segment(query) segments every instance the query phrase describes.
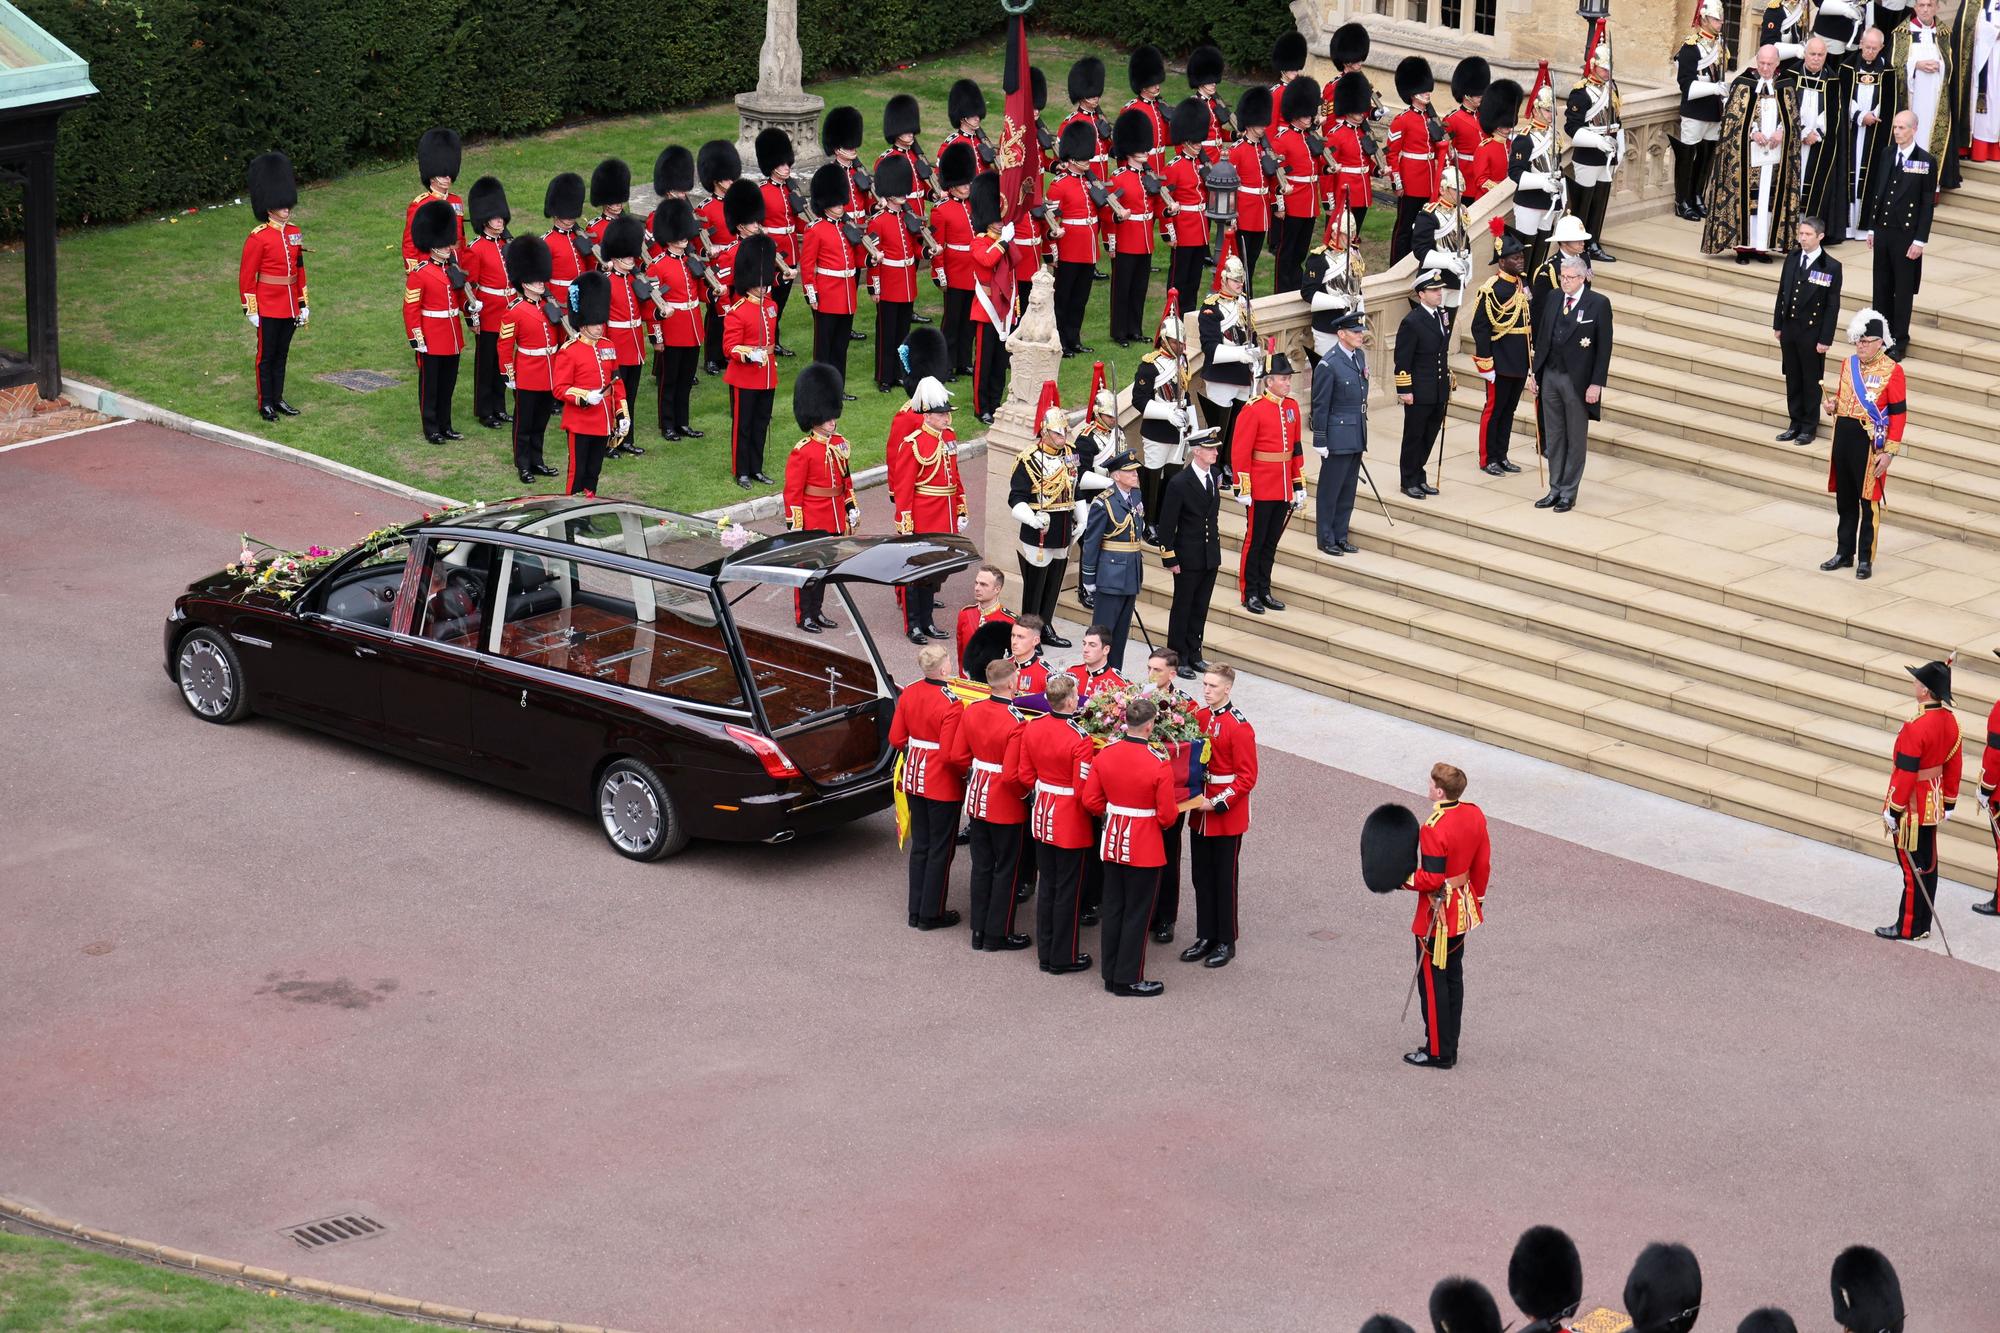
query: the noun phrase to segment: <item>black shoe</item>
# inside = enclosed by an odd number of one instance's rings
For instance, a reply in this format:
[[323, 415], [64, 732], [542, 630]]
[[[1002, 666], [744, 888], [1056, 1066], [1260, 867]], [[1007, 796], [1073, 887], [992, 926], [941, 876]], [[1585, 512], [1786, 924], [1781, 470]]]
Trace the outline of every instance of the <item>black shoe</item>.
[[1339, 544], [1344, 554], [1354, 554], [1359, 553], [1360, 548], [1351, 542], [1343, 540]]
[[913, 313], [912, 318], [914, 323], [929, 324], [933, 322], [930, 316], [919, 313]]
[[1426, 492], [1421, 486], [1411, 486], [1403, 489], [1402, 493], [1408, 498], [1416, 500], [1422, 500], [1426, 498]]
[[1857, 580], [1869, 580], [1872, 576], [1872, 562], [1867, 560], [1859, 560], [1856, 566], [1855, 576]]
[[1928, 931], [1911, 936], [1903, 936], [1899, 925], [1890, 925], [1876, 928], [1874, 932], [1876, 936], [1889, 940], [1899, 940], [1911, 942], [1921, 941], [1928, 938]]
[[849, 335], [850, 341], [858, 342], [867, 340], [867, 335], [861, 331], [855, 330], [850, 330]]
[[1208, 968], [1219, 968], [1227, 965], [1234, 958], [1235, 949], [1233, 945], [1228, 943], [1223, 943], [1215, 946], [1213, 950], [1204, 961], [1203, 965]]
[[1505, 476], [1504, 469], [1496, 462], [1487, 465], [1480, 469], [1484, 473], [1494, 476]]
[[1756, 255], [1757, 262], [1764, 264], [1769, 264], [1775, 261], [1775, 257], [1770, 251], [1759, 251]]
[[1851, 566], [1854, 560], [1851, 556], [1837, 554], [1820, 564], [1819, 569], [1823, 571], [1833, 571]]
[[1100, 270], [1093, 270], [1092, 277], [1093, 281], [1105, 281], [1109, 280], [1110, 275]]
[[1097, 908], [1088, 908], [1083, 911], [1079, 918], [1079, 925], [1091, 926], [1098, 925], [1101, 919], [1101, 911]]
[[1517, 474], [1521, 472], [1522, 468], [1508, 460], [1502, 459], [1499, 464], [1503, 472], [1510, 474]]
[[877, 387], [878, 393], [888, 393], [896, 391], [901, 386], [890, 384], [878, 383]]
[[773, 479], [760, 470], [753, 474], [756, 482], [765, 485], [769, 485], [773, 484]]
[[931, 641], [917, 629], [912, 629], [908, 631], [906, 636], [911, 643], [918, 645], [923, 645], [927, 644]]
[[1016, 951], [1032, 947], [1034, 942], [1032, 936], [1025, 934], [1012, 934], [1010, 935], [991, 935], [984, 937], [984, 942], [980, 947], [987, 951]]
[[1674, 215], [1681, 220], [1693, 220], [1689, 205], [1683, 201], [1677, 200], [1674, 206]]
[[1089, 345], [1078, 344], [1075, 350], [1079, 353], [1084, 354], [1089, 354], [1095, 350]]
[[954, 909], [945, 911], [938, 916], [928, 920], [919, 920], [917, 928], [927, 931], [943, 928], [949, 928], [958, 925], [962, 918], [960, 912]]
[[1249, 613], [1259, 615], [1265, 614], [1265, 606], [1260, 598], [1253, 596], [1242, 601], [1242, 608]]
[[1751, 253], [1745, 250], [1739, 250], [1736, 254], [1735, 261], [1738, 265], [1747, 266], [1751, 261]]
[[1262, 597], [1262, 602], [1265, 608], [1271, 611], [1282, 611], [1286, 610], [1286, 605], [1268, 593]]
[[440, 432], [442, 438], [449, 441], [457, 441], [465, 438], [463, 434], [449, 429]]
[[523, 468], [518, 471], [518, 476], [520, 481], [525, 484], [533, 484], [534, 480], [534, 475], [529, 469]]
[[1142, 538], [1145, 543], [1156, 547], [1160, 545], [1156, 527], [1149, 524], [1142, 530]]
[[1436, 495], [1440, 493], [1439, 489], [1426, 482], [1421, 484], [1421, 488], [1426, 495]]
[[971, 830], [969, 822], [959, 828], [954, 839], [956, 845], [963, 846], [969, 845], [971, 837]]
[[1060, 636], [1045, 628], [1042, 633], [1041, 642], [1042, 646], [1051, 647], [1066, 648], [1074, 646], [1072, 641]]
[[1320, 544], [1317, 549], [1322, 553], [1330, 556], [1339, 557], [1344, 554], [1337, 544]]
[[1816, 429], [1802, 429], [1794, 437], [1794, 444], [1801, 447], [1811, 445], [1816, 442], [1817, 434]]
[[[275, 405], [276, 409], [280, 414], [288, 416], [296, 416], [300, 414], [299, 410], [281, 398]], [[509, 420], [512, 418], [503, 418]]]
[[809, 618], [816, 624], [819, 629], [828, 630], [838, 628], [838, 623], [822, 613]]
[[1553, 512], [1560, 513], [1566, 513], [1572, 511], [1576, 502], [1566, 497], [1556, 501], [1552, 508]]
[[1198, 673], [1191, 666], [1184, 664], [1176, 668], [1176, 676], [1181, 679], [1190, 680], [1196, 679]]
[[975, 930], [970, 933], [970, 946], [975, 950], [984, 950], [986, 937], [983, 931]]
[[930, 622], [926, 622], [923, 626], [923, 632], [931, 638], [942, 641], [947, 637], [946, 633]]
[[677, 442], [681, 437], [679, 430], [671, 426], [660, 428], [660, 437], [663, 442]]
[[1153, 942], [1161, 944], [1167, 944], [1173, 941], [1175, 933], [1172, 923], [1152, 929], [1151, 936]]
[[1774, 438], [1778, 441], [1783, 442], [1790, 441], [1796, 438], [1798, 431], [1796, 427], [1789, 427], [1783, 431], [1778, 433]]
[[1406, 1064], [1416, 1067], [1448, 1070], [1455, 1066], [1455, 1059], [1449, 1060], [1431, 1056], [1424, 1048], [1404, 1054], [1402, 1058]]
[[780, 357], [790, 358], [795, 356], [795, 352], [788, 347], [782, 344], [774, 344], [774, 354]]
[[2000, 896], [1995, 899], [1973, 904], [1971, 911], [1984, 916], [2000, 916]]
[[976, 419], [984, 425], [991, 426], [994, 421], [994, 412], [985, 412], [976, 414]]
[[1548, 508], [1558, 504], [1559, 498], [1553, 491], [1533, 503], [1535, 508]]
[[1015, 900], [1017, 904], [1026, 902], [1035, 894], [1036, 886], [1032, 884], [1020, 886], [1016, 891]]
[[819, 625], [811, 619], [802, 619], [795, 621], [796, 627], [805, 632], [817, 634], [821, 632]]
[[739, 475], [734, 478], [735, 483], [741, 488], [747, 490], [752, 489], [754, 484], [752, 480], [749, 476]]
[[918, 915], [913, 912], [908, 915], [908, 925], [912, 928], [917, 928], [921, 925]]
[[1109, 993], [1121, 997], [1144, 998], [1156, 996], [1164, 991], [1163, 983], [1156, 980], [1144, 980], [1129, 984], [1106, 983], [1106, 988]]
[[1198, 672], [1205, 672], [1212, 669], [1212, 664], [1204, 658], [1196, 657], [1193, 662], [1189, 664]]
[[1094, 609], [1094, 594], [1082, 587], [1077, 587], [1076, 594], [1079, 602], [1085, 609]]
[[628, 454], [636, 457], [643, 456], [648, 452], [645, 448], [629, 441], [623, 446]]
[[1117, 339], [1117, 345], [1121, 348], [1128, 348], [1132, 345], [1130, 339]]
[[537, 463], [531, 466], [530, 471], [537, 476], [550, 477], [559, 475], [556, 469], [547, 466], [543, 463]]
[[[503, 409], [495, 415], [495, 419], [502, 424], [510, 424], [514, 421], [514, 417]], [[284, 405], [280, 403], [281, 410], [284, 410]]]
[[1063, 975], [1087, 970], [1092, 966], [1094, 961], [1091, 955], [1081, 954], [1073, 961], [1044, 964], [1042, 970], [1054, 975]]
[[279, 415], [275, 407], [268, 405], [260, 406], [259, 414], [266, 422], [276, 422]]
[[1616, 257], [1598, 245], [1593, 243], [1589, 248], [1591, 261], [1595, 263], [1617, 263]]
[[444, 443], [444, 437], [434, 433], [428, 433], [424, 436], [427, 442], [433, 445], [440, 445]]
[[704, 431], [688, 426], [681, 426], [680, 433], [683, 437], [693, 439], [703, 438], [705, 434]]
[[849, 393], [843, 393], [842, 395], [843, 401], [850, 402], [854, 402], [858, 401], [857, 396]]
[[1180, 955], [1181, 960], [1185, 962], [1196, 962], [1206, 957], [1217, 947], [1214, 941], [1203, 938], [1196, 938]]
[[497, 419], [489, 417], [478, 418], [478, 424], [483, 428], [491, 430], [495, 430], [499, 429], [501, 424]]

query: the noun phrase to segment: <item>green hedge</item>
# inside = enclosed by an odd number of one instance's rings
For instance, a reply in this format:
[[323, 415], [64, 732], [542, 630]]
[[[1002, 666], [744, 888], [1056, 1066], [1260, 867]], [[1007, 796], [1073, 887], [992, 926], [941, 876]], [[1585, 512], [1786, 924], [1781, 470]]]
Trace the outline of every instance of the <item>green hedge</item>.
[[[735, 0], [677, 0], [672, 6], [610, 0], [19, 0], [28, 16], [90, 62], [99, 97], [63, 118], [58, 162], [61, 224], [120, 220], [240, 193], [247, 159], [273, 145], [286, 150], [303, 180], [335, 175], [367, 160], [408, 156], [425, 127], [447, 123], [466, 136], [518, 135], [552, 127], [568, 116], [645, 112], [724, 99], [755, 84], [764, 7]], [[842, 0], [800, 0], [800, 34], [807, 80], [831, 71], [881, 68], [955, 46], [1001, 27], [1000, 6], [980, 0], [915, 0], [857, 7]], [[1030, 16], [1030, 25], [1185, 51], [1214, 33], [1233, 67], [1261, 66], [1290, 13], [1277, 4], [1245, 17], [1231, 0], [1192, 0], [1136, 14], [1124, 0], [1045, 0]], [[1109, 60], [1108, 99], [1122, 99], [1123, 71]], [[1060, 108], [1063, 70], [1049, 70], [1053, 99]]]

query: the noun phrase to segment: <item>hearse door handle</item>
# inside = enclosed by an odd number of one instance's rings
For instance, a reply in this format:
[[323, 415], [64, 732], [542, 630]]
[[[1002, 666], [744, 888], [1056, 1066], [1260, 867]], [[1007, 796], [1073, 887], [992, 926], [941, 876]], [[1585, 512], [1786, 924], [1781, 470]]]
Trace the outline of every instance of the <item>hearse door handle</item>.
[[519, 699], [519, 706], [524, 709], [528, 706], [528, 693], [525, 689], [521, 691]]
[[354, 649], [354, 655], [358, 658], [364, 658], [378, 656], [377, 650], [373, 648], [362, 646], [356, 646]]

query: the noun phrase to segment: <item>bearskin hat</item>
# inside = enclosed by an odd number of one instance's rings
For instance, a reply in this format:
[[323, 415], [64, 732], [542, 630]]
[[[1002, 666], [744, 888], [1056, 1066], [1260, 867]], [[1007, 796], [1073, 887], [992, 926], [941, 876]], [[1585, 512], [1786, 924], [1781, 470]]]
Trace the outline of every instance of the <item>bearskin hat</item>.
[[1132, 91], [1137, 94], [1146, 88], [1160, 85], [1164, 82], [1166, 67], [1164, 53], [1156, 46], [1146, 45], [1138, 48], [1131, 53], [1128, 65], [1128, 81]]
[[1835, 1323], [1853, 1333], [1878, 1333], [1882, 1330], [1899, 1333], [1903, 1326], [1905, 1311], [1898, 1275], [1889, 1260], [1877, 1250], [1863, 1246], [1853, 1246], [1842, 1252], [1834, 1262], [1830, 1273]]
[[433, 199], [421, 205], [411, 219], [410, 232], [412, 245], [419, 251], [426, 252], [457, 244], [459, 232], [459, 217], [452, 205], [445, 200]]
[[1087, 162], [1097, 154], [1098, 138], [1095, 126], [1087, 120], [1075, 120], [1063, 126], [1058, 141], [1057, 155], [1060, 160], [1074, 162]]
[[1103, 96], [1105, 86], [1106, 72], [1104, 62], [1096, 57], [1085, 57], [1076, 61], [1069, 70], [1067, 81], [1067, 89], [1070, 100], [1079, 103], [1084, 100]]
[[1304, 68], [1308, 54], [1308, 45], [1303, 34], [1295, 30], [1290, 30], [1281, 35], [1275, 42], [1270, 57], [1271, 68], [1280, 74], [1298, 72]]
[[1400, 889], [1417, 867], [1421, 821], [1407, 806], [1393, 802], [1380, 805], [1366, 817], [1361, 832], [1360, 847], [1363, 883], [1372, 893], [1391, 893]]
[[821, 362], [812, 362], [800, 370], [794, 382], [794, 415], [801, 429], [808, 432], [823, 423], [840, 418], [843, 401], [844, 381], [841, 373], [835, 366]]
[[1169, 119], [1169, 138], [1172, 145], [1199, 144], [1207, 137], [1209, 125], [1208, 107], [1200, 99], [1191, 97], [1183, 100], [1173, 107]]
[[1566, 1316], [1582, 1298], [1583, 1280], [1579, 1253], [1572, 1239], [1562, 1230], [1548, 1226], [1534, 1226], [1523, 1233], [1518, 1240], [1508, 1266], [1508, 1291], [1516, 1306], [1533, 1320], [1549, 1320]]
[[1286, 123], [1317, 115], [1321, 98], [1321, 88], [1317, 81], [1308, 76], [1301, 75], [1286, 83], [1281, 93], [1279, 113], [1280, 119]]
[[483, 233], [487, 222], [494, 217], [511, 222], [511, 214], [503, 186], [495, 176], [481, 176], [471, 187], [466, 198], [466, 217], [474, 233]]
[[552, 275], [552, 254], [544, 238], [538, 235], [524, 235], [510, 239], [505, 252], [505, 266], [509, 282], [517, 288], [536, 282], [547, 283]]
[[1128, 108], [1119, 115], [1113, 125], [1112, 142], [1112, 155], [1120, 161], [1140, 153], [1149, 153], [1156, 148], [1154, 123], [1147, 113], [1137, 108]]
[[1483, 95], [1488, 89], [1492, 80], [1491, 70], [1488, 61], [1482, 57], [1475, 55], [1466, 57], [1457, 63], [1451, 79], [1451, 92], [1455, 100], [1462, 103], [1468, 98]]
[[976, 153], [971, 143], [961, 140], [952, 143], [946, 147], [940, 156], [936, 172], [938, 184], [942, 190], [971, 183], [977, 173], [977, 162]]
[[692, 207], [685, 199], [669, 198], [662, 200], [653, 215], [652, 226], [654, 240], [663, 247], [678, 241], [692, 240], [700, 232], [700, 225]]
[[795, 151], [789, 136], [784, 130], [773, 127], [761, 131], [754, 140], [754, 151], [760, 172], [768, 178], [777, 167], [793, 165], [795, 161]]
[[1336, 29], [1330, 41], [1329, 58], [1336, 68], [1344, 70], [1348, 65], [1365, 62], [1371, 52], [1371, 38], [1366, 26], [1359, 22], [1349, 22]]
[[738, 245], [734, 261], [731, 286], [732, 292], [740, 295], [759, 287], [768, 288], [774, 282], [776, 256], [775, 245], [770, 237], [759, 234], [743, 238]]
[[1502, 1323], [1496, 1302], [1490, 1292], [1478, 1281], [1463, 1276], [1443, 1279], [1434, 1287], [1429, 1299], [1429, 1314], [1436, 1333], [1501, 1333]]
[[622, 205], [630, 200], [631, 174], [629, 166], [620, 159], [610, 158], [600, 163], [593, 172], [590, 183], [590, 202], [593, 206]]
[[738, 179], [731, 183], [722, 195], [722, 210], [725, 227], [732, 233], [739, 231], [745, 224], [762, 224], [766, 217], [766, 207], [762, 188], [755, 183]]
[[743, 175], [740, 154], [733, 142], [718, 139], [705, 142], [696, 153], [696, 174], [703, 188], [712, 194], [719, 193], [718, 184], [737, 181]]
[[886, 157], [878, 164], [875, 172], [873, 193], [878, 199], [905, 198], [916, 191], [914, 171], [908, 157], [899, 152]]
[[1372, 85], [1365, 74], [1358, 71], [1353, 71], [1341, 75], [1334, 85], [1334, 115], [1342, 116], [1366, 113], [1372, 105], [1373, 95]]
[[646, 234], [643, 222], [632, 214], [626, 213], [612, 219], [606, 226], [599, 243], [600, 256], [606, 261], [622, 258], [639, 259], [643, 254]]
[[293, 169], [285, 154], [276, 150], [257, 155], [249, 164], [247, 174], [248, 192], [253, 213], [259, 222], [266, 222], [271, 211], [296, 207], [297, 201], [297, 186]]
[[1787, 1312], [1776, 1307], [1763, 1307], [1746, 1316], [1739, 1324], [1736, 1333], [1798, 1333], [1795, 1322]]
[[1699, 1262], [1685, 1245], [1656, 1242], [1648, 1245], [1637, 1258], [1624, 1286], [1623, 1303], [1635, 1326], [1657, 1333], [1683, 1333], [1692, 1328], [1701, 1301], [1702, 1283]]
[[686, 194], [692, 191], [697, 184], [694, 157], [686, 148], [678, 145], [670, 145], [662, 150], [656, 159], [653, 176], [655, 193], [663, 197], [670, 193]]
[[1519, 115], [1525, 92], [1517, 81], [1503, 78], [1493, 81], [1488, 87], [1478, 113], [1479, 125], [1482, 133], [1490, 135], [1501, 129], [1512, 129], [1519, 124]]
[[1435, 81], [1429, 61], [1423, 56], [1413, 55], [1403, 59], [1398, 65], [1395, 72], [1395, 85], [1399, 99], [1409, 104], [1417, 95], [1433, 92], [1435, 88]]
[[1273, 99], [1270, 87], [1260, 84], [1247, 89], [1238, 101], [1236, 108], [1236, 119], [1239, 126], [1243, 129], [1268, 127], [1273, 117]]
[[1001, 220], [999, 177], [998, 172], [988, 172], [977, 175], [971, 183], [971, 191], [968, 201], [971, 228], [975, 235], [999, 224]]
[[1191, 89], [1197, 89], [1208, 84], [1220, 84], [1224, 71], [1224, 58], [1219, 49], [1212, 45], [1202, 45], [1191, 52], [1187, 61], [1187, 82]]
[[611, 297], [610, 277], [601, 271], [593, 270], [579, 274], [570, 286], [569, 303], [572, 324], [579, 328], [591, 324], [602, 325], [609, 321]]
[[883, 115], [883, 133], [885, 142], [893, 146], [898, 138], [905, 134], [914, 135], [921, 132], [921, 108], [917, 98], [909, 94], [898, 94], [891, 97], [885, 105]]
[[858, 151], [863, 140], [863, 124], [861, 114], [855, 107], [844, 105], [831, 108], [824, 118], [821, 136], [823, 146], [829, 154], [837, 150]]
[[440, 176], [456, 179], [461, 169], [461, 143], [456, 131], [439, 127], [428, 130], [421, 136], [417, 151], [420, 182], [427, 185], [433, 179]]
[[837, 163], [825, 162], [816, 169], [810, 181], [809, 194], [810, 207], [816, 214], [824, 214], [832, 208], [845, 206], [849, 201], [849, 183], [847, 171]]
[[901, 381], [905, 392], [913, 392], [917, 381], [927, 377], [942, 380], [952, 372], [949, 347], [945, 334], [935, 327], [921, 326], [911, 330], [898, 354], [905, 370]]
[[1413, 1329], [1405, 1322], [1393, 1316], [1385, 1314], [1377, 1314], [1369, 1318], [1361, 1327], [1359, 1333], [1414, 1333]]
[[585, 205], [586, 183], [578, 173], [564, 172], [552, 178], [545, 191], [544, 216], [549, 218], [573, 219], [581, 216]]
[[986, 104], [984, 95], [978, 84], [970, 79], [959, 79], [952, 84], [948, 92], [947, 114], [952, 127], [956, 128], [967, 118], [983, 118], [986, 114]]

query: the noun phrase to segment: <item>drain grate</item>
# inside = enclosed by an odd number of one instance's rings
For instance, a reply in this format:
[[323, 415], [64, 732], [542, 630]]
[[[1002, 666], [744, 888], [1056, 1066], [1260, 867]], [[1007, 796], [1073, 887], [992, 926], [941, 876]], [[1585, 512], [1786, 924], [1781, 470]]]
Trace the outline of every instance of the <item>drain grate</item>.
[[402, 382], [393, 376], [374, 371], [356, 369], [323, 373], [314, 378], [360, 393], [368, 393], [397, 385]]
[[386, 1225], [362, 1214], [345, 1214], [317, 1220], [284, 1228], [282, 1232], [306, 1250], [316, 1250], [351, 1241], [364, 1239], [381, 1234], [388, 1229]]

